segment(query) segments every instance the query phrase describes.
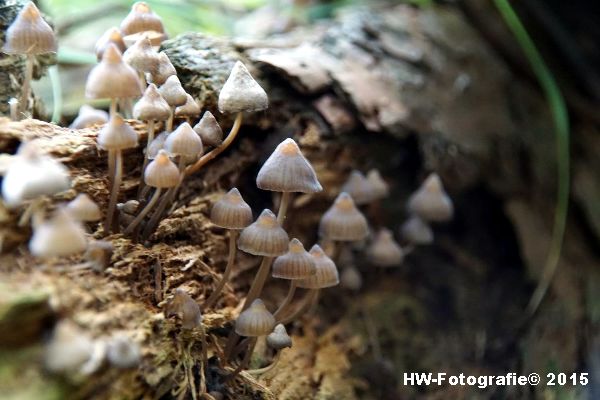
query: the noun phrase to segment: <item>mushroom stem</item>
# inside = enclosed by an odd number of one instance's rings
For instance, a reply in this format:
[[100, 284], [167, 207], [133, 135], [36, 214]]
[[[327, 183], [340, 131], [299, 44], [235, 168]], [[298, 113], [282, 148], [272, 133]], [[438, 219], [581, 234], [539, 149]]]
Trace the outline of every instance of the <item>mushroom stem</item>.
[[175, 111], [175, 107], [172, 106], [171, 109], [171, 113], [168, 120], [167, 121], [166, 128], [166, 132], [172, 132], [173, 128], [174, 116]]
[[287, 210], [291, 197], [291, 192], [282, 192], [277, 218], [278, 223], [283, 227], [286, 216]]
[[231, 129], [225, 140], [220, 145], [204, 155], [194, 164], [186, 168], [185, 172], [185, 176], [188, 176], [199, 170], [200, 168], [220, 154], [229, 147], [236, 137], [240, 129], [242, 122], [243, 118], [243, 114], [241, 112], [237, 114], [234, 124]]
[[117, 113], [117, 109], [118, 99], [116, 98], [111, 98], [109, 112], [109, 116], [112, 117]]
[[246, 353], [243, 359], [236, 369], [231, 373], [225, 377], [226, 380], [230, 380], [233, 379], [247, 366], [251, 359], [251, 357], [253, 353], [257, 342], [257, 338], [252, 338], [248, 344], [247, 352]]
[[158, 200], [162, 191], [162, 188], [156, 188], [154, 194], [150, 200], [144, 208], [125, 230], [123, 234], [127, 235], [131, 233], [143, 219], [147, 214], [153, 207]]
[[290, 315], [277, 322], [285, 325], [300, 317], [303, 313], [307, 311], [314, 302], [318, 296], [319, 289], [311, 289], [301, 301], [301, 302], [297, 309]]
[[234, 265], [236, 253], [236, 239], [239, 231], [233, 230], [229, 230], [229, 252], [227, 264], [225, 270], [221, 279], [217, 285], [214, 291], [207, 300], [204, 306], [205, 309], [207, 309], [214, 305], [226, 283], [228, 282], [230, 276]]
[[120, 150], [109, 150], [109, 156], [112, 152], [113, 154], [115, 169], [113, 183], [110, 196], [104, 228], [105, 232], [108, 233], [112, 230], [111, 228], [113, 223], [114, 213], [116, 206], [121, 180], [122, 174], [122, 155]]
[[270, 371], [274, 368], [275, 368], [279, 361], [281, 357], [282, 350], [279, 350], [274, 357], [271, 364], [262, 368], [250, 370], [247, 370], [246, 373], [254, 375], [261, 375], [266, 373]]
[[35, 56], [28, 54], [26, 59], [25, 74], [22, 89], [22, 96], [19, 102], [19, 106], [22, 114], [29, 111], [29, 100], [31, 89], [31, 83], [33, 72], [34, 57]]
[[206, 385], [206, 381], [205, 374], [208, 369], [208, 349], [206, 337], [206, 332], [204, 326], [200, 323], [200, 327], [202, 350], [202, 355], [200, 375], [200, 389], [199, 393], [201, 399], [206, 390], [207, 390]]
[[246, 310], [252, 303], [255, 300], [259, 297], [261, 293], [265, 283], [269, 275], [271, 265], [274, 258], [265, 256], [262, 261], [260, 265], [259, 269], [251, 286], [247, 295], [242, 311]]
[[144, 180], [144, 172], [149, 160], [148, 158], [150, 145], [154, 139], [155, 131], [155, 121], [150, 119], [147, 123], [148, 135], [147, 140], [147, 144], [143, 164], [141, 172], [140, 182], [138, 188], [138, 198], [139, 198], [143, 189], [145, 185]]
[[11, 121], [18, 121], [19, 111], [19, 100], [13, 97], [8, 101]]
[[273, 315], [277, 321], [278, 316], [284, 311], [291, 302], [293, 299], [296, 289], [296, 284], [295, 280], [291, 280], [290, 283], [289, 291], [288, 291], [287, 295], [282, 303]]

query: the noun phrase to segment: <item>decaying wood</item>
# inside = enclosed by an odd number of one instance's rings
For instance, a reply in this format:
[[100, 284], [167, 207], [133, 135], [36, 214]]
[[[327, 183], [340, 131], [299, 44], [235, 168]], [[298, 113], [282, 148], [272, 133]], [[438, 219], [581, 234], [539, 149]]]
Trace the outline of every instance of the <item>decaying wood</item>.
[[[77, 391], [78, 397], [115, 398], [157, 397], [172, 390], [182, 378], [177, 371], [179, 330], [175, 320], [164, 317], [156, 301], [154, 267], [161, 262], [164, 299], [182, 285], [200, 304], [210, 293], [226, 260], [226, 235], [208, 223], [207, 213], [218, 192], [237, 185], [257, 211], [271, 206], [272, 196], [253, 187], [256, 167], [283, 137], [295, 137], [314, 166], [325, 189], [323, 194], [296, 197], [288, 221], [290, 234], [310, 244], [316, 240], [316, 224], [351, 168], [379, 168], [392, 187], [392, 197], [382, 205], [384, 217], [370, 210], [372, 224], [396, 227], [404, 216], [404, 201], [428, 170], [439, 171], [457, 206], [456, 222], [436, 230], [436, 246], [417, 250], [407, 258], [405, 269], [384, 274], [373, 271], [368, 259], [358, 258], [366, 289], [359, 297], [339, 289], [327, 290], [318, 313], [306, 319], [275, 373], [256, 380], [245, 374], [225, 391], [233, 398], [323, 399], [396, 398], [402, 371], [486, 372], [545, 371], [550, 362], [564, 370], [573, 371], [582, 361], [578, 333], [592, 317], [584, 305], [598, 304], [599, 280], [594, 249], [600, 237], [599, 196], [592, 183], [599, 181], [597, 128], [588, 126], [578, 127], [575, 146], [573, 208], [561, 266], [550, 295], [530, 329], [520, 330], [520, 318], [547, 251], [552, 220], [555, 179], [553, 142], [545, 103], [535, 89], [518, 80], [453, 7], [435, 7], [419, 10], [402, 5], [381, 10], [348, 12], [328, 27], [301, 37], [294, 32], [272, 40], [231, 42], [191, 32], [163, 44], [188, 92], [214, 112], [219, 90], [235, 60], [242, 58], [270, 95], [270, 110], [245, 118], [241, 140], [232, 149], [187, 182], [173, 212], [161, 224], [147, 247], [116, 235], [110, 237], [116, 247], [112, 265], [105, 273], [55, 271], [51, 265], [43, 268], [24, 249], [30, 232], [16, 228], [17, 214], [0, 207], [2, 243], [9, 252], [1, 256], [0, 281], [11, 290], [0, 290], [0, 310], [26, 308], [36, 310], [38, 323], [33, 323], [20, 312], [0, 313], [0, 344], [16, 339], [3, 315], [17, 315], [15, 325], [33, 327], [18, 340], [23, 358], [16, 366], [32, 370], [31, 398], [52, 398], [47, 394]], [[142, 344], [143, 362], [139, 369], [118, 374], [107, 368], [94, 380], [76, 377], [64, 383], [31, 366], [43, 351], [39, 344], [48, 321], [67, 317], [97, 335], [126, 329]], [[0, 152], [13, 153], [20, 140], [38, 138], [42, 146], [65, 162], [74, 177], [74, 189], [53, 200], [65, 201], [85, 191], [104, 208], [108, 198], [105, 154], [96, 150], [95, 137], [99, 128], [74, 131], [31, 120], [15, 123], [0, 119]], [[205, 315], [213, 355], [223, 343], [256, 261], [240, 254], [240, 264], [216, 311]], [[363, 318], [354, 303], [359, 301], [370, 310], [379, 339], [386, 350], [385, 360], [374, 360], [368, 348]], [[139, 149], [127, 153], [122, 200], [134, 195], [140, 174], [141, 156]], [[272, 282], [265, 298], [271, 306], [283, 297], [283, 288]], [[455, 388], [436, 388], [438, 397], [456, 397]], [[17, 380], [8, 387], [9, 393], [21, 393], [26, 382]], [[191, 352], [197, 363], [200, 354], [198, 341]], [[350, 366], [363, 380], [349, 377]], [[133, 123], [143, 138], [143, 124]], [[525, 355], [515, 350], [519, 345], [528, 349]], [[225, 127], [233, 122], [222, 115]], [[60, 260], [60, 265], [79, 260]], [[557, 346], [556, 337], [566, 338]]]

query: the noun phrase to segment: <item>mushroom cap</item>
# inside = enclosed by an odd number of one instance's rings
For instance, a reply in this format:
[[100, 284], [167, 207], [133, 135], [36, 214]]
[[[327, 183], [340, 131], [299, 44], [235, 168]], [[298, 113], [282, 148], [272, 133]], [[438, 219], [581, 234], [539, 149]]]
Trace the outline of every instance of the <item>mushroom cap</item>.
[[117, 333], [108, 340], [106, 357], [110, 364], [118, 368], [131, 368], [136, 366], [139, 364], [141, 357], [141, 353], [140, 346], [128, 336], [122, 333]]
[[151, 73], [151, 81], [157, 85], [163, 85], [169, 77], [176, 74], [176, 70], [166, 53], [163, 51], [158, 54], [159, 63], [157, 70]]
[[84, 259], [92, 264], [92, 269], [98, 272], [102, 272], [109, 266], [114, 250], [112, 243], [108, 241], [92, 241], [88, 243], [86, 251], [84, 255]]
[[349, 194], [357, 205], [367, 204], [376, 199], [374, 187], [372, 185], [361, 172], [357, 170], [353, 170], [347, 180], [340, 190]]
[[440, 222], [447, 221], [451, 219], [453, 215], [453, 206], [452, 201], [445, 191], [438, 175], [432, 172], [419, 188], [418, 190], [411, 195], [408, 201], [408, 210], [412, 213], [417, 215], [425, 221]]
[[187, 100], [187, 94], [183, 88], [178, 77], [175, 75], [170, 75], [167, 79], [163, 85], [159, 88], [159, 92], [171, 107], [182, 106]]
[[413, 215], [405, 222], [403, 224], [400, 229], [400, 235], [407, 241], [413, 244], [418, 245], [424, 245], [431, 244], [434, 239], [434, 234], [432, 229], [427, 223], [417, 216]]
[[222, 228], [239, 230], [243, 229], [252, 223], [252, 211], [250, 206], [245, 202], [237, 188], [232, 188], [229, 192], [222, 196], [212, 207], [210, 217], [212, 223]]
[[158, 121], [163, 121], [168, 120], [171, 114], [171, 109], [169, 105], [159, 92], [155, 84], [149, 84], [140, 100], [134, 105], [133, 112], [134, 118], [144, 121], [149, 121], [153, 120]]
[[72, 372], [76, 371], [91, 358], [95, 347], [93, 339], [72, 322], [67, 320], [61, 320], [55, 327], [51, 339], [46, 347], [44, 360], [46, 368], [50, 371], [55, 372]]
[[16, 155], [11, 161], [2, 180], [2, 195], [6, 204], [11, 207], [20, 205], [24, 201], [36, 198], [45, 195], [53, 195], [71, 188], [71, 183], [68, 170], [64, 165], [50, 156], [43, 154], [34, 142], [23, 142], [19, 148]]
[[150, 144], [147, 150], [147, 159], [151, 160], [155, 159], [159, 152], [159, 151], [164, 149], [165, 142], [168, 137], [168, 132], [164, 131], [157, 135], [154, 139]]
[[288, 243], [289, 239], [287, 233], [279, 224], [275, 215], [270, 210], [265, 209], [260, 215], [257, 220], [242, 231], [238, 240], [238, 248], [243, 251], [255, 255], [271, 257], [279, 256], [285, 253], [288, 249]]
[[138, 143], [138, 135], [134, 129], [117, 113], [110, 118], [108, 123], [98, 132], [97, 141], [99, 147], [105, 150], [120, 150], [137, 147]]
[[382, 267], [390, 267], [399, 265], [402, 263], [404, 256], [404, 252], [398, 243], [394, 239], [392, 232], [388, 229], [382, 228], [377, 234], [367, 250], [367, 253], [374, 265]]
[[150, 72], [154, 71], [158, 68], [159, 62], [158, 53], [154, 49], [149, 39], [144, 35], [123, 53], [123, 60], [137, 71], [140, 72]]
[[194, 100], [192, 96], [186, 93], [186, 100], [185, 104], [177, 107], [175, 111], [175, 115], [179, 117], [189, 117], [194, 118], [198, 117], [201, 111], [200, 105]]
[[279, 350], [292, 347], [292, 341], [285, 328], [284, 324], [278, 323], [275, 327], [271, 333], [267, 336], [266, 341], [268, 346], [276, 350]]
[[359, 241], [365, 238], [368, 234], [368, 225], [365, 217], [355, 206], [352, 197], [343, 191], [336, 199], [331, 207], [325, 213], [320, 220], [319, 231], [320, 236], [326, 239], [337, 241]]
[[66, 209], [73, 218], [79, 221], [90, 222], [97, 221], [102, 218], [101, 212], [99, 207], [87, 194], [81, 193], [74, 199], [67, 204]]
[[307, 278], [296, 281], [297, 287], [309, 289], [320, 289], [335, 286], [339, 284], [339, 277], [336, 265], [324, 252], [319, 245], [315, 245], [310, 249], [310, 254], [316, 262], [316, 274]]
[[252, 302], [249, 308], [241, 313], [236, 320], [235, 325], [235, 331], [239, 336], [256, 337], [266, 335], [272, 332], [275, 322], [275, 318], [267, 309], [262, 300], [257, 299]]
[[79, 110], [78, 116], [76, 118], [69, 127], [72, 129], [80, 129], [89, 127], [93, 125], [99, 125], [104, 124], [109, 121], [109, 116], [107, 112], [103, 110], [96, 109], [88, 105], [82, 105]]
[[170, 188], [176, 186], [179, 180], [179, 170], [175, 164], [170, 159], [167, 152], [163, 150], [160, 150], [154, 159], [148, 164], [144, 173], [144, 181], [149, 186], [157, 188]]
[[232, 70], [219, 95], [218, 104], [219, 111], [223, 113], [254, 112], [264, 110], [268, 107], [268, 98], [266, 93], [262, 87], [255, 81], [243, 63], [237, 60]]
[[205, 145], [217, 147], [223, 142], [223, 132], [215, 117], [210, 111], [206, 111], [198, 123], [194, 126], [194, 130], [200, 137]]
[[303, 245], [298, 239], [294, 238], [289, 243], [289, 249], [287, 253], [276, 258], [273, 264], [272, 271], [272, 276], [275, 278], [288, 279], [293, 280], [306, 278], [316, 274], [317, 268], [314, 258], [306, 251]]
[[127, 98], [138, 97], [142, 95], [142, 85], [135, 70], [123, 61], [120, 51], [113, 43], [109, 43], [106, 47], [101, 60], [91, 71], [87, 78], [85, 90], [86, 97], [99, 99], [102, 98]]
[[177, 288], [173, 298], [168, 304], [165, 313], [167, 316], [176, 315], [182, 320], [182, 327], [186, 329], [192, 329], [201, 326], [202, 316], [200, 308], [197, 302], [190, 297], [183, 289]]
[[95, 53], [99, 62], [102, 58], [103, 54], [108, 44], [111, 43], [115, 45], [121, 53], [126, 52], [126, 47], [122, 37], [121, 33], [117, 27], [112, 27], [107, 30], [98, 40], [95, 45]]
[[362, 277], [359, 270], [353, 265], [350, 265], [342, 269], [340, 276], [340, 282], [341, 286], [350, 290], [357, 291], [361, 289], [363, 282]]
[[382, 199], [389, 195], [389, 185], [385, 182], [381, 176], [380, 172], [376, 169], [372, 169], [367, 173], [366, 178], [367, 182], [370, 183], [373, 190], [373, 196], [375, 200]]
[[165, 149], [172, 155], [178, 155], [190, 159], [195, 159], [201, 155], [203, 151], [203, 144], [201, 139], [188, 123], [184, 122], [168, 136], [164, 144]]
[[57, 48], [57, 43], [55, 35], [52, 29], [47, 22], [43, 19], [39, 10], [33, 2], [28, 2], [20, 11], [16, 18], [9, 27], [5, 34], [5, 42], [2, 51], [8, 54], [25, 54], [32, 55], [56, 52]]
[[45, 221], [34, 227], [34, 231], [31, 239], [29, 243], [29, 249], [33, 255], [46, 258], [66, 256], [83, 252], [86, 250], [87, 242], [84, 229], [80, 223], [73, 219], [66, 210], [59, 208], [51, 219]]
[[121, 23], [120, 28], [124, 35], [129, 35], [141, 32], [153, 31], [156, 32], [164, 33], [164, 27], [161, 18], [153, 12], [147, 3], [143, 2], [137, 2], [132, 5], [130, 13], [125, 17]]
[[257, 176], [256, 183], [260, 189], [281, 192], [292, 192], [313, 193], [321, 191], [322, 187], [310, 162], [304, 157], [295, 141], [289, 137], [279, 144], [261, 168]]
[[143, 31], [145, 32], [140, 32], [123, 36], [123, 40], [126, 46], [129, 47], [131, 46], [141, 38], [144, 37], [149, 39], [151, 43], [155, 48], [159, 48], [162, 42], [168, 38], [167, 34], [163, 32], [149, 31]]

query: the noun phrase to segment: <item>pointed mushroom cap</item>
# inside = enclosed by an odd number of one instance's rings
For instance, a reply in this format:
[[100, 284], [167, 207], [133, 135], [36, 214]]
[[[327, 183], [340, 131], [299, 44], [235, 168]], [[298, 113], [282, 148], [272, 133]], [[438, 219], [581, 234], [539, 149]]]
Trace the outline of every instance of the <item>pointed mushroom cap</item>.
[[217, 147], [223, 142], [223, 133], [221, 128], [214, 116], [210, 111], [206, 111], [203, 116], [198, 123], [194, 126], [194, 130], [200, 137], [205, 145]]
[[21, 10], [15, 19], [5, 33], [5, 42], [2, 51], [8, 54], [25, 54], [32, 55], [56, 52], [57, 48], [57, 44], [55, 35], [52, 29], [42, 17], [40, 12], [33, 2], [28, 2]]
[[79, 110], [78, 116], [76, 118], [69, 127], [72, 129], [80, 129], [89, 127], [93, 125], [99, 125], [104, 124], [109, 121], [109, 116], [107, 112], [103, 110], [96, 109], [88, 105], [82, 105]]
[[398, 243], [394, 239], [392, 232], [386, 228], [382, 228], [377, 234], [368, 249], [367, 252], [374, 265], [382, 267], [390, 267], [399, 265], [402, 263], [404, 256], [404, 252]]
[[85, 90], [86, 97], [91, 98], [129, 98], [141, 96], [142, 92], [142, 88], [141, 83], [135, 70], [123, 61], [120, 51], [113, 43], [109, 43], [106, 47], [101, 60], [90, 72], [87, 78]]
[[149, 186], [157, 188], [170, 188], [176, 186], [179, 180], [179, 170], [175, 164], [170, 159], [167, 152], [163, 150], [160, 150], [155, 158], [148, 164], [144, 173], [144, 181]]
[[223, 113], [253, 112], [268, 109], [268, 98], [266, 93], [262, 87], [255, 81], [243, 63], [237, 60], [232, 70], [219, 95], [218, 104], [219, 111]]
[[158, 135], [154, 138], [147, 150], [147, 159], [151, 160], [155, 159], [159, 152], [164, 149], [165, 142], [168, 137], [168, 132], [163, 131]]
[[182, 289], [178, 287], [175, 291], [173, 299], [168, 303], [165, 312], [166, 316], [177, 315], [182, 321], [183, 328], [188, 329], [192, 329], [201, 326], [202, 316], [200, 308], [197, 302]]
[[370, 183], [373, 190], [373, 196], [375, 200], [384, 198], [389, 195], [389, 187], [387, 183], [382, 179], [380, 172], [376, 169], [372, 169], [367, 173], [366, 178], [367, 182]]
[[343, 267], [340, 278], [340, 282], [341, 286], [350, 290], [357, 291], [362, 287], [363, 280], [359, 270], [353, 265], [350, 265], [344, 268]]
[[135, 118], [142, 121], [164, 121], [169, 119], [171, 112], [170, 106], [163, 97], [162, 97], [155, 84], [149, 84], [140, 100], [134, 105], [133, 112], [134, 119]]
[[265, 209], [260, 215], [257, 220], [242, 231], [238, 240], [238, 248], [243, 251], [255, 255], [274, 257], [284, 254], [288, 249], [288, 243], [289, 239], [285, 230], [281, 227], [272, 211]]
[[268, 335], [266, 341], [268, 346], [276, 350], [279, 350], [292, 347], [292, 341], [286, 330], [284, 325], [280, 323], [276, 325], [272, 332]]
[[289, 249], [287, 253], [276, 258], [273, 264], [272, 271], [272, 276], [275, 278], [288, 279], [293, 280], [306, 278], [316, 274], [316, 266], [314, 258], [306, 251], [303, 245], [298, 239], [294, 238], [289, 243]]
[[413, 244], [418, 245], [426, 245], [432, 243], [434, 239], [434, 234], [432, 229], [427, 223], [417, 216], [413, 215], [401, 226], [400, 231], [401, 236], [407, 241]]
[[252, 302], [249, 308], [242, 312], [238, 317], [235, 323], [235, 331], [239, 336], [256, 337], [266, 335], [272, 332], [273, 327], [275, 324], [275, 318], [267, 309], [262, 300], [257, 299]]
[[136, 132], [119, 114], [115, 114], [110, 119], [108, 123], [98, 132], [97, 140], [99, 147], [105, 150], [120, 150], [137, 147], [138, 143], [138, 136]]
[[151, 73], [152, 82], [158, 85], [164, 84], [169, 77], [176, 74], [176, 70], [166, 53], [163, 51], [159, 53], [158, 58], [159, 61], [157, 70]]
[[411, 195], [408, 201], [408, 208], [410, 212], [415, 214], [426, 221], [440, 222], [450, 220], [453, 215], [453, 205], [451, 200], [444, 190], [441, 180], [437, 174], [431, 173], [416, 192]]
[[150, 72], [154, 71], [158, 68], [159, 62], [158, 53], [154, 49], [149, 39], [144, 35], [123, 53], [123, 60], [137, 71], [140, 72]]
[[201, 155], [203, 151], [203, 145], [201, 139], [187, 122], [184, 122], [168, 136], [165, 142], [164, 147], [170, 154], [184, 157], [188, 159], [195, 159]]
[[184, 117], [197, 118], [201, 112], [201, 108], [199, 104], [194, 100], [192, 96], [186, 93], [186, 100], [185, 104], [177, 107], [175, 111], [175, 115], [179, 117]]
[[374, 188], [371, 184], [361, 172], [357, 170], [353, 170], [347, 180], [342, 187], [341, 191], [349, 194], [357, 205], [367, 204], [375, 200], [375, 193]]
[[320, 289], [335, 286], [339, 284], [339, 277], [336, 265], [324, 252], [319, 245], [315, 245], [310, 249], [310, 254], [316, 262], [316, 274], [307, 278], [296, 281], [298, 287], [309, 289]]
[[164, 84], [159, 88], [159, 92], [171, 107], [174, 107], [182, 105], [187, 101], [187, 94], [183, 88], [178, 77], [175, 75], [173, 75], [168, 77]]
[[107, 347], [106, 357], [110, 364], [118, 368], [132, 368], [139, 364], [141, 357], [141, 351], [139, 345], [128, 336], [122, 333], [119, 333], [114, 335], [108, 340]]
[[304, 157], [295, 141], [289, 137], [279, 144], [271, 155], [264, 163], [257, 176], [256, 182], [258, 187], [264, 190], [268, 190], [280, 192], [292, 192], [313, 193], [321, 191], [322, 187], [310, 162]]
[[67, 204], [66, 209], [73, 218], [79, 221], [91, 222], [100, 220], [102, 216], [99, 206], [85, 193], [80, 194], [74, 199]]
[[252, 223], [252, 211], [249, 205], [245, 202], [237, 188], [232, 188], [229, 192], [222, 196], [212, 207], [210, 217], [212, 223], [220, 227], [228, 229], [234, 229], [238, 230], [243, 229]]
[[320, 220], [319, 231], [320, 236], [326, 239], [337, 241], [356, 241], [363, 240], [368, 234], [368, 225], [365, 217], [355, 206], [352, 197], [343, 191], [336, 199], [331, 207], [325, 213]]
[[100, 61], [107, 46], [110, 43], [114, 44], [118, 49], [122, 53], [126, 51], [126, 47], [122, 37], [121, 33], [117, 27], [112, 27], [107, 30], [97, 41], [95, 47], [95, 51], [98, 61]]
[[146, 32], [151, 31], [164, 33], [164, 27], [161, 18], [153, 12], [147, 3], [143, 2], [137, 2], [133, 4], [130, 12], [121, 23], [120, 28], [124, 35], [129, 35], [141, 32]]
[[85, 332], [72, 322], [67, 320], [62, 320], [57, 323], [54, 329], [52, 336], [46, 347], [44, 361], [45, 366], [49, 371], [56, 372], [75, 372], [91, 358], [95, 347], [93, 339]]
[[87, 241], [83, 227], [69, 215], [67, 211], [59, 208], [51, 219], [45, 221], [34, 227], [33, 235], [29, 243], [29, 248], [32, 254], [36, 256], [48, 258], [66, 256], [86, 251]]
[[61, 163], [50, 156], [43, 154], [35, 142], [24, 142], [20, 146], [16, 154], [9, 164], [2, 181], [2, 195], [6, 204], [11, 207], [19, 205], [24, 201], [36, 198], [45, 195], [52, 195], [61, 192], [70, 188], [71, 184], [67, 168]]

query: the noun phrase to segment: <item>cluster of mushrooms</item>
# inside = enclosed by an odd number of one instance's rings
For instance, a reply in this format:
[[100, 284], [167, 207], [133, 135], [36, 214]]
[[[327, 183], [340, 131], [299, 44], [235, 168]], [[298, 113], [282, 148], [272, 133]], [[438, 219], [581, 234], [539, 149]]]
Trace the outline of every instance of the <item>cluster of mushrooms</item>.
[[[244, 113], [261, 111], [268, 107], [268, 96], [240, 61], [235, 64], [219, 95], [218, 106], [220, 112], [235, 115], [233, 126], [226, 137], [215, 117], [207, 110], [200, 119], [201, 108], [183, 88], [167, 55], [156, 48], [166, 37], [161, 19], [143, 2], [135, 3], [120, 27], [108, 30], [95, 45], [99, 62], [89, 74], [85, 89], [87, 98], [110, 100], [109, 113], [84, 105], [70, 128], [77, 129], [102, 124], [97, 139], [98, 147], [107, 153], [110, 192], [107, 209], [103, 212], [89, 196], [81, 193], [68, 203], [55, 208], [50, 218], [44, 216], [49, 197], [72, 188], [68, 168], [45, 152], [33, 141], [23, 143], [3, 174], [2, 194], [5, 205], [14, 208], [23, 207], [20, 225], [31, 223], [33, 231], [28, 248], [34, 256], [46, 259], [84, 254], [84, 262], [70, 268], [90, 268], [101, 272], [111, 263], [112, 247], [110, 240], [90, 240], [90, 229], [105, 236], [118, 232], [134, 240], [148, 239], [175, 199], [184, 180], [229, 147], [239, 132]], [[388, 196], [388, 186], [376, 169], [366, 175], [354, 170], [332, 205], [322, 216], [318, 230], [320, 241], [308, 250], [300, 240], [290, 237], [285, 229], [287, 211], [294, 193], [316, 193], [323, 190], [317, 175], [295, 141], [290, 138], [280, 143], [263, 165], [256, 178], [257, 188], [278, 193], [277, 213], [265, 208], [254, 221], [252, 210], [235, 187], [213, 204], [210, 215], [213, 224], [229, 232], [229, 252], [224, 272], [211, 295], [200, 305], [182, 289], [176, 289], [164, 305], [165, 316], [178, 316], [183, 332], [200, 332], [203, 350], [200, 388], [196, 389], [190, 355], [183, 351], [185, 379], [176, 394], [182, 397], [190, 390], [192, 397], [219, 398], [219, 392], [208, 391], [205, 376], [208, 366], [206, 336], [202, 323], [202, 313], [216, 306], [235, 266], [237, 249], [262, 259], [219, 360], [222, 382], [230, 381], [247, 368], [259, 338], [265, 338], [273, 356], [270, 365], [245, 372], [258, 375], [273, 370], [283, 349], [293, 345], [284, 326], [298, 319], [318, 301], [319, 292], [340, 282], [335, 260], [343, 264], [342, 283], [353, 289], [360, 289], [360, 274], [348, 254], [363, 247], [375, 265], [385, 267], [399, 265], [412, 246], [431, 243], [434, 237], [428, 223], [449, 220], [454, 209], [437, 175], [430, 175], [408, 201], [411, 218], [400, 228], [400, 236], [407, 245], [404, 249], [395, 241], [392, 231], [384, 228], [372, 235], [365, 214], [358, 207], [376, 203]], [[96, 371], [106, 358], [115, 367], [130, 368], [139, 363], [140, 351], [136, 344], [120, 333], [104, 340], [92, 340], [68, 321], [60, 322], [48, 347], [48, 366], [53, 371], [77, 370], [88, 374]], [[4, 52], [27, 55], [27, 71], [21, 99], [11, 102], [17, 105], [12, 118], [26, 116], [30, 109], [30, 65], [34, 55], [57, 50], [54, 34], [32, 2], [25, 6], [7, 32]], [[147, 141], [137, 197], [119, 202], [119, 191], [123, 174], [123, 151], [139, 147], [139, 136], [122, 114], [144, 122], [147, 129]], [[262, 300], [266, 284], [271, 277], [289, 281], [289, 291], [272, 313]], [[102, 229], [97, 223], [104, 218]], [[298, 288], [305, 292], [297, 297]]]

